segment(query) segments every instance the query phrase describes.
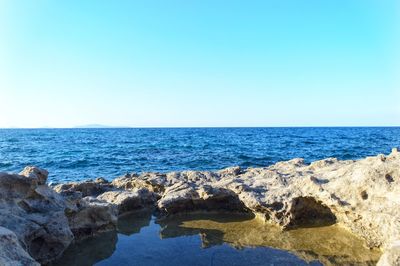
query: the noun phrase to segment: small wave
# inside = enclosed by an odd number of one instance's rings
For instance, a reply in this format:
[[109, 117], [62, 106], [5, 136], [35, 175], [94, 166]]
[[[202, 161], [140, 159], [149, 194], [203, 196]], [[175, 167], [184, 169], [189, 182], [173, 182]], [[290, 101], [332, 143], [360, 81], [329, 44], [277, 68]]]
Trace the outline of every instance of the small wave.
[[247, 160], [252, 159], [252, 157], [242, 154], [241, 154], [237, 157], [242, 160]]
[[0, 162], [0, 166], [1, 168], [5, 167], [9, 167], [13, 166], [13, 163], [9, 162]]
[[305, 145], [315, 144], [318, 142], [307, 140], [303, 142]]
[[399, 146], [400, 140], [400, 128], [355, 128], [351, 129], [319, 128], [253, 128], [219, 129], [207, 128], [209, 129], [168, 129], [98, 130], [83, 131], [79, 130], [7, 130], [0, 138], [0, 170], [20, 171], [25, 165], [34, 164], [48, 170], [53, 181], [61, 180], [67, 178], [71, 181], [83, 179], [95, 175], [114, 176], [116, 172], [133, 171], [162, 171], [202, 169], [207, 170], [220, 169], [227, 166], [238, 165], [245, 167], [263, 167], [279, 161], [302, 157], [308, 162], [329, 157], [336, 157], [340, 159], [355, 159], [369, 155], [373, 155], [390, 152], [391, 147]]
[[79, 160], [75, 160], [67, 161], [67, 163], [59, 165], [59, 168], [70, 169], [80, 168], [89, 166], [90, 162], [86, 159], [77, 159]]

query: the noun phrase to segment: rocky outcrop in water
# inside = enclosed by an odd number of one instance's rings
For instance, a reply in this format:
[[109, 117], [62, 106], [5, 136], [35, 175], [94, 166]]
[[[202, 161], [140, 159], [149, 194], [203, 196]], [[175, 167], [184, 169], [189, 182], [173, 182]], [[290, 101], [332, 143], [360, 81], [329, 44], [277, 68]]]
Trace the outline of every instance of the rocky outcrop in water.
[[12, 174], [0, 173], [0, 225], [14, 232], [18, 238], [21, 245], [32, 257], [40, 262], [45, 262], [60, 254], [69, 246], [73, 239], [73, 234], [69, 228], [67, 218], [64, 214], [64, 211], [67, 207], [62, 197], [44, 184], [48, 172], [37, 168], [27, 168], [19, 174]]
[[254, 168], [242, 169], [235, 167], [224, 169], [216, 172], [204, 171], [190, 171], [163, 173], [128, 174], [109, 182], [103, 179], [83, 182], [58, 185], [53, 189], [45, 185], [48, 172], [34, 167], [26, 168], [20, 175], [0, 174], [0, 225], [7, 228], [15, 233], [22, 247], [35, 259], [40, 262], [48, 262], [62, 253], [74, 239], [81, 239], [103, 231], [113, 230], [117, 223], [117, 216], [129, 211], [142, 208], [151, 209], [160, 217], [165, 217], [179, 213], [200, 210], [252, 212], [266, 221], [278, 225], [283, 229], [325, 225], [337, 223], [363, 239], [369, 247], [377, 247], [388, 250], [400, 236], [400, 153], [394, 148], [390, 156], [380, 155], [356, 161], [351, 160], [341, 161], [331, 158], [307, 164], [301, 159], [295, 159], [263, 168]]
[[308, 164], [304, 163], [304, 159], [296, 159], [278, 163], [269, 167], [242, 169], [235, 167], [226, 169], [216, 172], [202, 172], [190, 171], [163, 174], [157, 173], [139, 175], [135, 174], [117, 179], [112, 182], [126, 189], [145, 187], [151, 189], [160, 196], [156, 206], [161, 215], [168, 215], [176, 213], [197, 210], [245, 210], [255, 213], [266, 221], [279, 225], [284, 229], [332, 224], [337, 223], [365, 240], [368, 247], [377, 247], [385, 249], [394, 241], [400, 238], [400, 154], [396, 148], [388, 156], [380, 155], [356, 161], [351, 160], [341, 161], [334, 158], [330, 158]]
[[160, 198], [155, 206], [161, 215], [168, 215], [180, 212], [199, 210], [246, 210], [263, 217], [266, 221], [277, 224], [284, 228], [291, 228], [322, 225], [338, 223], [352, 232], [366, 240], [368, 246], [385, 248], [400, 237], [400, 153], [394, 148], [389, 156], [380, 155], [356, 161], [351, 160], [339, 161], [334, 158], [330, 158], [308, 164], [304, 163], [304, 159], [296, 159], [278, 163], [269, 167], [242, 169], [235, 167], [226, 169], [216, 172], [200, 172], [194, 171], [176, 172], [164, 174], [158, 173], [132, 174], [116, 179], [112, 182], [113, 186], [127, 190], [145, 188], [155, 192]]
[[[116, 222], [116, 217], [114, 212], [110, 213], [113, 208], [110, 204], [100, 202], [105, 206], [99, 207], [94, 204], [88, 203], [80, 197], [75, 197], [73, 201], [56, 192], [51, 188], [45, 184], [47, 179], [47, 171], [34, 167], [27, 167], [19, 174], [0, 173], [0, 226], [12, 231], [18, 239], [18, 243], [32, 258], [41, 263], [46, 263], [60, 256], [75, 238], [94, 234], [98, 232], [115, 228]], [[9, 261], [6, 260], [7, 256], [4, 256], [2, 264], [7, 265], [15, 265], [13, 261], [13, 257], [9, 257]], [[8, 251], [9, 249], [3, 240], [0, 244], [0, 250]], [[100, 220], [107, 224], [107, 227], [102, 224], [98, 226]], [[31, 265], [27, 259], [26, 262], [20, 265]], [[9, 237], [11, 242], [16, 239]], [[14, 249], [18, 251], [18, 245]]]

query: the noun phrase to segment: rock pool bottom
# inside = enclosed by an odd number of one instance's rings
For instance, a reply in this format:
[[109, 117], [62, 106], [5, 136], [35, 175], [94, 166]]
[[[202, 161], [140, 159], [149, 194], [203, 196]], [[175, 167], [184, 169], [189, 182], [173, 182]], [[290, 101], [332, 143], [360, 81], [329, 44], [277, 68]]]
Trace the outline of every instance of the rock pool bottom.
[[379, 250], [373, 250], [365, 248], [362, 240], [336, 225], [330, 226], [282, 231], [278, 227], [264, 223], [261, 219], [249, 214], [215, 213], [200, 213], [181, 215], [161, 220], [156, 220], [149, 211], [131, 212], [120, 218], [117, 232], [108, 232], [94, 238], [84, 240], [71, 246], [57, 262], [52, 265], [132, 265], [375, 265], [381, 254]]

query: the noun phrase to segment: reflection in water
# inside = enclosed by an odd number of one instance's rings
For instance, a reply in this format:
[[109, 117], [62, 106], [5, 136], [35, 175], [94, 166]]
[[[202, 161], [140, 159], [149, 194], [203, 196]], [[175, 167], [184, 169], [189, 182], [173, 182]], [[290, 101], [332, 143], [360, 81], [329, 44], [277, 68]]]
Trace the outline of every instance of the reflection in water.
[[100, 265], [250, 265], [325, 265], [374, 265], [380, 256], [379, 251], [364, 248], [362, 241], [336, 225], [324, 227], [291, 230], [282, 232], [278, 227], [267, 224], [252, 215], [246, 214], [230, 214], [200, 213], [175, 216], [155, 222], [150, 212], [141, 211], [131, 213], [121, 217], [118, 226], [118, 242], [116, 232], [106, 233], [96, 238], [86, 240], [70, 247], [65, 254], [55, 265], [92, 265], [96, 263]]
[[131, 236], [129, 235], [140, 233], [141, 228], [148, 226], [149, 226], [152, 215], [152, 214], [151, 210], [141, 210], [133, 212], [127, 213], [122, 216], [120, 216], [118, 220], [118, 224], [117, 228], [118, 232], [124, 235]]
[[278, 226], [267, 224], [262, 220], [253, 216], [247, 216], [247, 220], [245, 214], [228, 215], [218, 214], [203, 214], [199, 213], [188, 216], [181, 216], [160, 222], [162, 228], [160, 237], [165, 238], [189, 235], [200, 234], [202, 241], [202, 247], [207, 247], [227, 243], [236, 248], [263, 246], [271, 247], [290, 251], [306, 261], [310, 262], [316, 260], [321, 262], [325, 265], [340, 265], [347, 264], [374, 265], [381, 254], [379, 250], [371, 250], [365, 247], [363, 241], [344, 229], [337, 225], [309, 228], [304, 228], [286, 231], [282, 231]]
[[70, 246], [64, 253], [62, 257], [55, 262], [50, 265], [65, 266], [85, 266], [92, 265], [99, 261], [103, 260], [111, 256], [114, 252], [116, 248], [116, 244], [118, 239], [116, 231], [109, 232], [103, 233], [99, 236], [92, 238], [86, 239]]

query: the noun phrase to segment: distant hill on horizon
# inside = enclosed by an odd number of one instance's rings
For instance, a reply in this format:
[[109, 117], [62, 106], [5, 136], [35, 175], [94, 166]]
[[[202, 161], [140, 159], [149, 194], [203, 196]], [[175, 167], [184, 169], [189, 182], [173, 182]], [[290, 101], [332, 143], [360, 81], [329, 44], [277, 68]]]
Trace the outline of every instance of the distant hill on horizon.
[[83, 125], [75, 126], [72, 128], [121, 128], [121, 126], [113, 126], [98, 124], [86, 124], [88, 125]]

